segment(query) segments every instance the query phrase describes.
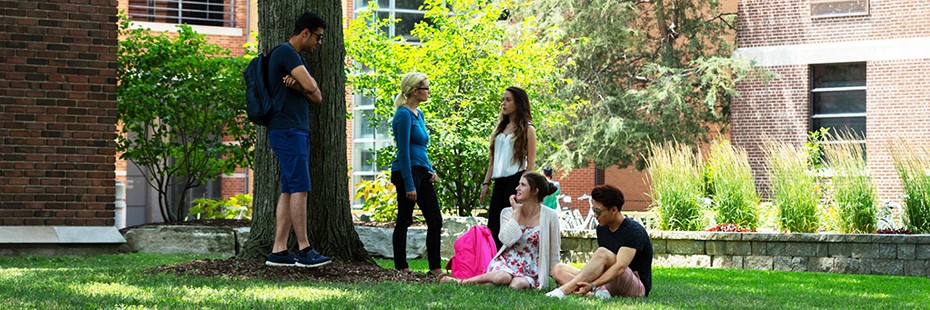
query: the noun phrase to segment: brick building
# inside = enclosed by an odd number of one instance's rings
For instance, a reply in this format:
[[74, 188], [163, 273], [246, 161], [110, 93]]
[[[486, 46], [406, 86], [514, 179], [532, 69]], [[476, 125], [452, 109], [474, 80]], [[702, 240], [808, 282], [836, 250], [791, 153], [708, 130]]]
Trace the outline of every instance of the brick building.
[[[926, 76], [930, 65], [930, 1], [857, 0], [740, 0], [737, 39], [740, 47], [737, 52], [780, 76], [767, 84], [757, 80], [748, 81], [738, 86], [742, 95], [732, 107], [732, 141], [749, 151], [751, 163], [758, 177], [763, 175], [762, 133], [800, 145], [805, 142], [807, 133], [820, 127], [847, 128], [860, 134], [864, 140], [845, 143], [864, 143], [870, 172], [881, 200], [898, 200], [903, 192], [891, 160], [890, 145], [895, 139], [902, 138], [926, 145], [930, 139], [930, 84]], [[765, 179], [758, 182], [765, 187]]]
[[89, 252], [124, 241], [114, 226], [115, 187], [114, 172], [116, 110], [116, 0], [25, 1], [1, 0], [0, 5], [0, 147], [0, 255], [25, 251], [45, 253], [49, 249], [64, 249]]

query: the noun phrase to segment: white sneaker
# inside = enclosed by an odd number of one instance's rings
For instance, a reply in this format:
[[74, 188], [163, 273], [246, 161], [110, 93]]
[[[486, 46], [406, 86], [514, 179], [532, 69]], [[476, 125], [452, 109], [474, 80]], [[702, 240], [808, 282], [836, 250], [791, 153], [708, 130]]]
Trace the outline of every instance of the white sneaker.
[[608, 299], [612, 297], [608, 290], [604, 289], [597, 289], [595, 292], [595, 297], [602, 299]]
[[550, 297], [554, 297], [559, 299], [563, 299], [567, 296], [558, 288], [557, 288], [552, 291], [548, 292], [550, 293], [545, 294], [545, 296]]

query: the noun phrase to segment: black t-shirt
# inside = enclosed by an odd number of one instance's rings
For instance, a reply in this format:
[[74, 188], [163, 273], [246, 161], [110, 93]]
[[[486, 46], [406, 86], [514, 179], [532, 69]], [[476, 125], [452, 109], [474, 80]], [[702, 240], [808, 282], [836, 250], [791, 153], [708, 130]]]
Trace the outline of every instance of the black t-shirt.
[[653, 258], [653, 247], [650, 239], [644, 227], [633, 219], [625, 218], [618, 229], [613, 233], [608, 226], [598, 226], [596, 230], [598, 243], [599, 247], [603, 247], [611, 251], [616, 254], [622, 246], [636, 249], [636, 252], [629, 265], [630, 270], [638, 272], [645, 289], [645, 296], [648, 296], [651, 289], [651, 266]]
[[268, 66], [268, 77], [269, 87], [272, 91], [279, 90], [287, 92], [281, 110], [274, 114], [268, 125], [268, 129], [285, 129], [294, 128], [309, 131], [309, 101], [305, 98], [301, 92], [284, 85], [283, 78], [287, 75], [295, 68], [299, 66], [305, 66], [309, 72], [310, 70], [306, 63], [289, 42], [284, 42], [271, 53]]

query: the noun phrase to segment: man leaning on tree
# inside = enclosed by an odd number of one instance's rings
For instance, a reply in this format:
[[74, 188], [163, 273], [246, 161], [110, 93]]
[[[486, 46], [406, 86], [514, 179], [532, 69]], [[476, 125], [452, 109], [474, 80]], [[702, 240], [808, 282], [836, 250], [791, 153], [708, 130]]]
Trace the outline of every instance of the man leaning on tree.
[[[283, 107], [273, 115], [268, 126], [268, 139], [281, 166], [281, 191], [276, 208], [276, 229], [274, 246], [266, 261], [267, 266], [281, 266], [317, 267], [331, 263], [331, 258], [321, 254], [311, 247], [307, 232], [307, 199], [310, 188], [309, 159], [309, 103], [319, 104], [322, 100], [322, 95], [316, 81], [312, 76], [306, 63], [300, 55], [301, 52], [311, 52], [321, 45], [326, 26], [322, 18], [313, 13], [306, 12], [297, 20], [291, 37], [271, 52], [267, 72], [270, 89], [286, 91]], [[289, 253], [287, 249], [288, 236], [293, 226], [299, 248], [296, 254]]]

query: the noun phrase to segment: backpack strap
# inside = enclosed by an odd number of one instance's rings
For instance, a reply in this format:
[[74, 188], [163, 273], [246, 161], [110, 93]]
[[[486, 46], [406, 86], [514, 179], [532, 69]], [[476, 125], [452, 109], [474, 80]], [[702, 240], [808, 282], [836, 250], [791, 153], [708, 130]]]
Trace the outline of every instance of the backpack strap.
[[[270, 92], [269, 95], [272, 99], [273, 105], [272, 109], [275, 113], [283, 109], [284, 99], [284, 95], [287, 93], [282, 91], [282, 88], [287, 87], [280, 83], [270, 84], [268, 78], [268, 74], [270, 59], [274, 51], [276, 50], [285, 44], [290, 44], [286, 41], [276, 46], [270, 50], [266, 53], [262, 55], [263, 67], [267, 72], [263, 72], [265, 80], [266, 89]], [[267, 87], [270, 85], [276, 85], [276, 87]]]

